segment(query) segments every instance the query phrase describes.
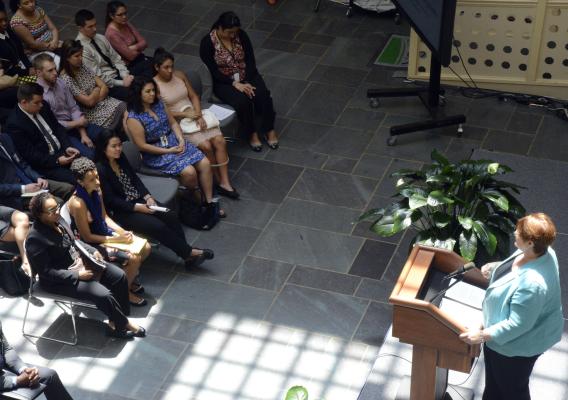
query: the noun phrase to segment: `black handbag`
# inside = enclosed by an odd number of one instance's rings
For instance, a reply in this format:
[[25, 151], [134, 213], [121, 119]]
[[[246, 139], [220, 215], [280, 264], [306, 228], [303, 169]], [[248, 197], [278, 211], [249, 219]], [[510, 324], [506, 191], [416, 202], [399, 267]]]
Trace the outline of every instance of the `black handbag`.
[[201, 193], [201, 201], [196, 201], [193, 195], [190, 191], [186, 190], [181, 193], [179, 200], [179, 217], [182, 223], [192, 228], [199, 230], [210, 230], [219, 222], [220, 216], [220, 207], [219, 202], [215, 201], [211, 203], [207, 203], [203, 195]]
[[19, 257], [15, 257], [6, 253], [0, 253], [0, 285], [7, 294], [11, 296], [20, 296], [28, 292], [30, 284], [30, 279], [22, 269], [19, 261]]

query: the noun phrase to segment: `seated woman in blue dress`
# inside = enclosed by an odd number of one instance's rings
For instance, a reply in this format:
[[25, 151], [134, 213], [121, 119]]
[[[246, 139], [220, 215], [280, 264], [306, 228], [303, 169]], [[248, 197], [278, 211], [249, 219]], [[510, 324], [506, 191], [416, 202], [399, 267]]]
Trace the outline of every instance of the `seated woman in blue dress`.
[[156, 85], [152, 78], [139, 76], [135, 78], [130, 87], [130, 98], [128, 102], [128, 111], [127, 128], [132, 140], [142, 153], [143, 162], [149, 167], [179, 178], [181, 184], [189, 189], [195, 188], [199, 185], [208, 205], [213, 209], [213, 176], [210, 163], [203, 153], [190, 143], [186, 142], [178, 123], [159, 98]]

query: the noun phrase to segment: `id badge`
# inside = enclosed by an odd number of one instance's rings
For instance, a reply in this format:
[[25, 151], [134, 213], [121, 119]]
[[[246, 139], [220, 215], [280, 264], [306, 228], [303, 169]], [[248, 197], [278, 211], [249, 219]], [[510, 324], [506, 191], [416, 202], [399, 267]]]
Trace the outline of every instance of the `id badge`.
[[160, 141], [163, 147], [167, 147], [168, 143], [167, 137], [165, 135], [160, 137]]
[[240, 75], [237, 71], [234, 75], [233, 73], [233, 81], [238, 82], [240, 82]]

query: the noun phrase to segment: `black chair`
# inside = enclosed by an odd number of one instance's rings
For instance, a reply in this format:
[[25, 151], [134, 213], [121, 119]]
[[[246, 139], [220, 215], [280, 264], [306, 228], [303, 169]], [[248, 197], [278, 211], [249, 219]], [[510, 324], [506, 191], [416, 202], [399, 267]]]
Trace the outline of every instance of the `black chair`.
[[170, 208], [175, 208], [175, 199], [179, 186], [179, 182], [175, 179], [167, 175], [160, 172], [144, 166], [142, 162], [141, 155], [135, 144], [131, 142], [123, 142], [123, 152], [131, 166], [156, 200]]

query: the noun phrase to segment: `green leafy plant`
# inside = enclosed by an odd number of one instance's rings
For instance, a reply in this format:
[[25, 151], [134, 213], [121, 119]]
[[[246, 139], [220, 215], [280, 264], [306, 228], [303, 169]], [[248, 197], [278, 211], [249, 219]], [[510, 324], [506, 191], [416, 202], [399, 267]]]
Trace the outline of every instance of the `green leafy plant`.
[[308, 394], [307, 389], [302, 386], [292, 386], [287, 392], [284, 400], [308, 400]]
[[487, 160], [467, 160], [456, 163], [452, 163], [435, 149], [431, 154], [432, 163], [419, 170], [406, 169], [395, 172], [390, 176], [397, 178], [396, 187], [395, 202], [384, 208], [370, 210], [362, 215], [358, 220], [370, 220], [374, 223], [369, 228], [380, 236], [388, 237], [411, 227], [418, 232], [413, 242], [449, 249], [460, 253], [463, 258], [469, 261], [474, 260], [480, 246], [484, 248], [489, 256], [502, 256], [507, 255], [510, 235], [514, 232], [516, 221], [525, 214], [525, 209], [515, 197], [524, 187], [498, 179], [502, 175], [513, 171], [510, 167]]

